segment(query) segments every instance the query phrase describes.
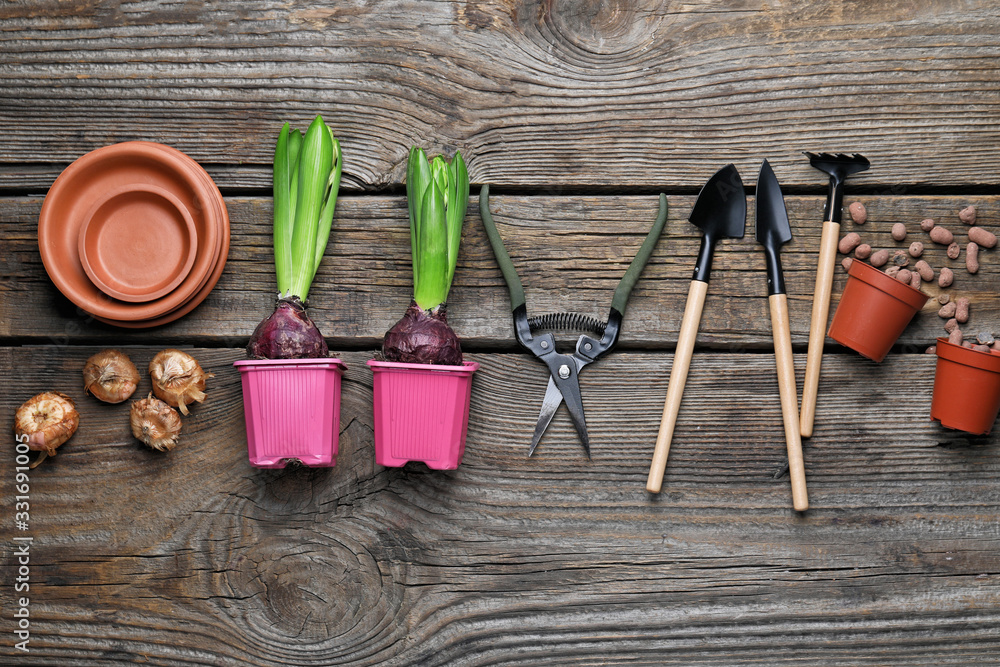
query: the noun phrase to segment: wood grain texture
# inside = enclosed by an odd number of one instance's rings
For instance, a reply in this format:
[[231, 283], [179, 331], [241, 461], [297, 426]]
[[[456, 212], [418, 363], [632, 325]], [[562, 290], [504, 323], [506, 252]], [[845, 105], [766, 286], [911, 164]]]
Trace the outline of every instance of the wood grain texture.
[[[966, 238], [956, 213], [972, 203], [987, 229], [1000, 229], [1000, 0], [916, 0], [910, 3], [608, 0], [418, 0], [337, 2], [44, 0], [0, 5], [0, 261], [0, 480], [0, 664], [72, 667], [143, 665], [232, 667], [613, 665], [962, 666], [995, 664], [1000, 651], [1000, 460], [996, 435], [971, 437], [928, 420], [935, 359], [920, 353], [943, 329], [933, 299], [878, 365], [827, 341], [814, 433], [803, 449], [812, 507], [804, 515], [792, 511], [784, 434], [767, 306], [764, 258], [752, 235], [720, 245], [660, 495], [644, 491], [699, 238], [687, 219], [698, 187], [728, 161], [749, 175], [768, 157], [784, 187], [794, 239], [783, 250], [796, 378], [801, 387], [826, 182], [800, 151], [861, 151], [874, 166], [849, 180], [845, 204], [860, 199], [869, 209], [867, 226], [842, 225], [876, 248], [902, 249], [919, 239], [932, 266], [957, 268], [951, 296], [972, 299], [968, 333], [1000, 330], [1000, 260], [987, 249], [975, 277], [918, 229], [927, 216]], [[467, 451], [459, 470], [436, 473], [417, 463], [393, 470], [374, 465], [371, 373], [364, 364], [410, 301], [409, 237], [402, 183], [408, 149], [415, 143], [433, 153], [463, 150], [474, 186], [493, 184], [493, 215], [526, 289], [529, 315], [568, 310], [605, 318], [615, 286], [656, 216], [657, 192], [671, 194], [668, 225], [630, 300], [619, 348], [580, 377], [594, 459], [586, 459], [566, 410], [559, 410], [533, 458], [525, 457], [547, 382], [545, 367], [515, 347], [506, 288], [472, 204], [449, 305], [450, 320], [480, 368], [474, 379]], [[204, 304], [173, 324], [143, 332], [97, 324], [60, 295], [44, 273], [36, 243], [41, 200], [62, 168], [92, 148], [133, 139], [164, 142], [200, 161], [224, 192], [233, 224], [227, 270]], [[320, 112], [344, 145], [344, 178], [330, 245], [313, 290], [312, 316], [346, 364], [338, 462], [334, 469], [257, 470], [248, 465], [240, 381], [231, 362], [274, 302], [270, 190], [273, 143], [284, 120], [303, 128]], [[122, 346], [142, 369], [160, 348], [186, 346], [212, 372], [207, 401], [191, 410], [177, 450], [164, 455], [144, 448], [128, 433], [128, 405], [107, 406], [81, 393], [85, 358], [106, 346]], [[79, 433], [30, 475], [30, 529], [16, 530], [12, 422], [18, 404], [43, 389], [74, 396], [83, 418]], [[31, 652], [13, 649], [14, 536], [31, 536]], [[837, 258], [831, 314], [847, 280]], [[896, 221], [910, 227], [905, 243], [889, 238]]]
[[802, 150], [863, 151], [876, 167], [853, 179], [859, 187], [976, 185], [994, 188], [1000, 174], [992, 149], [1000, 140], [1000, 4], [994, 0], [926, 0], [888, 5], [699, 0], [692, 2], [561, 0], [424, 1], [321, 3], [314, 0], [180, 3], [46, 1], [1, 6], [0, 125], [19, 128], [0, 143], [0, 163], [14, 178], [2, 185], [38, 193], [69, 161], [98, 146], [136, 138], [168, 143], [207, 165], [224, 187], [269, 188], [273, 140], [285, 119], [303, 127], [314, 114], [322, 112], [345, 148], [344, 187], [368, 192], [401, 183], [408, 147], [417, 143], [433, 151], [464, 150], [473, 182], [528, 187], [547, 192], [584, 187], [699, 187], [699, 177], [729, 161], [753, 170], [764, 156], [786, 173], [786, 184], [819, 188], [825, 181], [800, 154]]
[[[228, 198], [233, 233], [228, 263], [216, 288], [195, 311], [173, 324], [145, 331], [125, 331], [94, 322], [59, 294], [46, 275], [37, 250], [37, 220], [40, 198], [0, 198], [0, 337], [40, 343], [106, 340], [134, 344], [158, 342], [243, 346], [255, 326], [273, 307], [274, 294], [270, 199]], [[657, 214], [657, 197], [549, 197], [498, 195], [491, 197], [494, 217], [526, 290], [529, 315], [570, 310], [606, 319], [613, 292]], [[405, 198], [392, 196], [344, 197], [338, 204], [329, 246], [312, 291], [312, 317], [334, 347], [374, 346], [403, 313], [411, 298], [410, 246]], [[957, 240], [964, 241], [967, 227], [959, 222], [956, 213], [969, 203], [978, 206], [979, 224], [996, 232], [1000, 226], [1000, 198], [983, 196], [958, 197], [876, 196], [857, 198], [868, 206], [870, 222], [860, 228], [846, 221], [842, 233], [857, 230], [872, 247], [905, 250], [914, 239], [926, 244], [925, 257], [933, 267], [954, 266], [956, 278], [949, 294], [971, 298], [970, 331], [991, 330], [1000, 334], [994, 313], [1000, 310], [1000, 263], [994, 250], [983, 250], [980, 273], [971, 277], [964, 268], [964, 256], [953, 261], [919, 229], [919, 220], [931, 216], [955, 232]], [[687, 221], [694, 197], [669, 197], [669, 217], [665, 230], [630, 298], [620, 345], [625, 349], [667, 348], [675, 345], [701, 232]], [[753, 197], [749, 198], [748, 236], [740, 241], [723, 241], [716, 252], [712, 279], [697, 344], [730, 350], [771, 348], [764, 255], [753, 237]], [[464, 238], [449, 302], [449, 320], [470, 349], [515, 349], [508, 293], [474, 204], [465, 222]], [[794, 237], [783, 254], [793, 345], [807, 343], [823, 205], [820, 197], [788, 196], [786, 203]], [[901, 337], [900, 344], [921, 351], [943, 332], [933, 298]], [[847, 277], [838, 260], [831, 314], [835, 309]], [[889, 230], [895, 222], [905, 222], [911, 232], [905, 242], [892, 241]], [[936, 283], [924, 285], [929, 294], [938, 295]]]
[[[0, 349], [0, 372], [9, 383], [0, 400], [0, 432], [10, 434], [13, 409], [42, 389], [64, 390], [79, 402], [81, 429], [53, 458], [31, 473], [31, 654], [15, 656], [19, 665], [434, 665], [605, 664], [986, 665], [1000, 650], [1000, 575], [996, 437], [966, 437], [928, 422], [934, 358], [926, 355], [895, 355], [881, 365], [838, 354], [827, 364], [816, 431], [805, 452], [813, 507], [802, 517], [791, 511], [787, 480], [772, 477], [785, 451], [773, 358], [763, 354], [697, 353], [691, 369], [663, 494], [653, 497], [643, 489], [673, 355], [666, 353], [616, 353], [588, 368], [581, 378], [594, 459], [585, 460], [568, 416], [560, 410], [533, 459], [525, 456], [546, 381], [544, 367], [524, 355], [478, 355], [467, 450], [459, 470], [435, 473], [418, 464], [390, 470], [374, 466], [369, 352], [346, 353], [340, 455], [335, 469], [256, 470], [247, 465], [235, 349], [190, 350], [215, 375], [206, 402], [192, 409], [177, 450], [165, 455], [145, 449], [127, 431], [127, 405], [108, 406], [82, 395], [79, 371], [93, 347]], [[140, 367], [157, 352], [155, 346], [127, 349]], [[2, 586], [10, 591], [14, 557], [5, 550]], [[12, 480], [12, 457], [3, 456], [0, 475]], [[4, 521], [1, 537], [9, 545], [13, 529]], [[0, 654], [13, 660], [13, 648], [4, 641]], [[10, 517], [12, 496], [0, 500]]]

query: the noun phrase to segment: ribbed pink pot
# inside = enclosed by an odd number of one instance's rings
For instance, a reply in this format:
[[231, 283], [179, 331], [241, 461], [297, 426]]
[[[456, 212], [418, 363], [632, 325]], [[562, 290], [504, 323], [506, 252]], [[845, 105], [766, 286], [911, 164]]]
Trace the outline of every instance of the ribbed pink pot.
[[472, 376], [480, 364], [467, 361], [461, 366], [410, 364], [371, 360], [367, 362], [374, 375], [374, 430], [376, 463], [383, 466], [399, 467], [410, 461], [421, 461], [434, 470], [456, 469], [463, 458], [469, 417]]
[[339, 431], [341, 400], [341, 380], [346, 367], [338, 358], [247, 360], [233, 362], [241, 375], [246, 423], [249, 461], [253, 466], [263, 468], [284, 468], [291, 459], [311, 467], [331, 467], [335, 465], [339, 446]]

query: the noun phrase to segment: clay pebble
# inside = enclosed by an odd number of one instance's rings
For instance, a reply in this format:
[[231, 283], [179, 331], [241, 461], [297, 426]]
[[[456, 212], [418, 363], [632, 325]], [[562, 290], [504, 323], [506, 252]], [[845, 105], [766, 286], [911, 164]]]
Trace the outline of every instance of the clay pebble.
[[952, 318], [945, 323], [944, 328], [946, 332], [950, 333], [958, 327], [958, 323], [956, 319]]
[[866, 259], [870, 257], [872, 253], [872, 247], [868, 244], [863, 243], [857, 247], [854, 252], [856, 259]]
[[963, 335], [961, 330], [957, 327], [949, 333], [949, 342], [956, 345], [962, 345], [963, 341]]
[[895, 278], [899, 281], [906, 284], [910, 284], [913, 275], [911, 271], [907, 269], [903, 268], [896, 273]]
[[976, 221], [976, 208], [970, 205], [961, 210], [958, 215], [960, 220], [967, 225], [973, 225]]
[[850, 257], [846, 257], [842, 259], [841, 265], [845, 271], [849, 271], [854, 259]]
[[924, 353], [932, 355], [936, 354], [936, 346], [932, 346], [934, 345], [927, 347]]
[[892, 259], [894, 265], [901, 267], [905, 267], [909, 265], [909, 259], [908, 254], [904, 251], [900, 250], [896, 251]]
[[973, 242], [969, 242], [966, 248], [966, 265], [967, 271], [971, 274], [976, 274], [979, 269], [979, 264], [978, 257], [979, 247], [977, 243]]
[[932, 218], [927, 218], [922, 220], [920, 224], [921, 230], [925, 232], [929, 232], [935, 226], [935, 222]]
[[889, 252], [886, 248], [873, 252], [870, 258], [871, 265], [877, 268], [881, 267], [887, 263], [889, 256]]
[[910, 271], [910, 279], [909, 283], [910, 287], [920, 290], [922, 279], [919, 272], [915, 271]]
[[839, 243], [838, 249], [841, 254], [850, 254], [855, 248], [861, 244], [861, 238], [859, 234], [855, 232], [850, 232], [841, 239]]
[[928, 282], [932, 282], [935, 276], [933, 268], [924, 260], [921, 259], [916, 262], [913, 269], [918, 273], [923, 281]]
[[961, 249], [960, 245], [956, 242], [952, 242], [948, 247], [946, 252], [947, 256], [951, 259], [957, 259], [961, 253]]
[[988, 345], [977, 344], [972, 346], [973, 350], [986, 353], [990, 353], [991, 349]]
[[974, 226], [969, 229], [968, 234], [969, 240], [976, 243], [981, 247], [986, 248], [992, 248], [996, 246], [997, 242], [997, 237], [992, 233], [980, 227]]
[[977, 334], [977, 342], [982, 345], [992, 345], [997, 341], [991, 332], [981, 332]]
[[946, 320], [954, 317], [957, 309], [957, 304], [953, 302], [944, 304], [938, 311], [938, 316]]
[[963, 324], [967, 322], [969, 318], [970, 303], [969, 298], [961, 297], [955, 300], [956, 308], [955, 317], [958, 323]]
[[938, 280], [939, 287], [944, 288], [951, 286], [954, 279], [954, 275], [953, 270], [947, 267], [942, 267], [939, 273]]
[[913, 242], [909, 247], [908, 251], [911, 257], [915, 258], [919, 258], [923, 253], [924, 247], [922, 243], [918, 241], [919, 242]]
[[848, 209], [852, 220], [855, 224], [862, 225], [867, 221], [867, 212], [865, 206], [859, 202], [854, 202], [849, 205]]
[[887, 276], [895, 278], [898, 274], [901, 268], [897, 266], [890, 266], [884, 271]]
[[938, 302], [942, 305], [946, 304], [950, 302], [950, 295], [946, 293], [940, 293], [937, 298]]
[[951, 244], [954, 240], [954, 236], [952, 232], [940, 226], [936, 226], [930, 230], [929, 234], [932, 241], [938, 244], [945, 245]]
[[907, 233], [905, 225], [902, 223], [895, 223], [891, 229], [891, 235], [893, 239], [897, 241], [901, 241], [905, 240]]

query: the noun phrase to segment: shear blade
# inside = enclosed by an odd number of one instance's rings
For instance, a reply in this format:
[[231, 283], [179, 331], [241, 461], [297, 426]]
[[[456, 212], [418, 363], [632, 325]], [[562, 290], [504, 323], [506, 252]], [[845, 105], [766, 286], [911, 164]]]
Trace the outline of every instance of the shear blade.
[[528, 456], [532, 456], [542, 436], [547, 429], [553, 418], [559, 406], [563, 401], [563, 396], [555, 383], [554, 379], [550, 376], [546, 392], [532, 439], [529, 451]]
[[528, 456], [532, 456], [542, 436], [550, 424], [560, 404], [565, 402], [571, 418], [585, 450], [586, 456], [590, 459], [590, 443], [578, 383], [572, 380], [563, 382], [563, 389], [559, 388], [555, 379], [550, 376], [548, 385], [533, 436]]

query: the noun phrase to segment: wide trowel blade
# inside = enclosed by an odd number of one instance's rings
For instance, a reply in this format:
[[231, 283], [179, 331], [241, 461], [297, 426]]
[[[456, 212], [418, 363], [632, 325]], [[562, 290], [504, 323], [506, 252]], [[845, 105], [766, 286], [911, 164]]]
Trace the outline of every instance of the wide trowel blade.
[[791, 240], [792, 236], [784, 201], [780, 186], [773, 171], [768, 162], [764, 160], [759, 173], [756, 192], [756, 227], [755, 232], [756, 240], [763, 245], [774, 249]]
[[732, 163], [717, 171], [703, 186], [689, 217], [689, 221], [706, 233], [716, 238], [742, 238], [745, 232], [746, 210], [746, 200], [742, 180], [736, 168]]

